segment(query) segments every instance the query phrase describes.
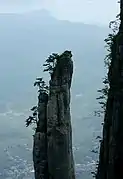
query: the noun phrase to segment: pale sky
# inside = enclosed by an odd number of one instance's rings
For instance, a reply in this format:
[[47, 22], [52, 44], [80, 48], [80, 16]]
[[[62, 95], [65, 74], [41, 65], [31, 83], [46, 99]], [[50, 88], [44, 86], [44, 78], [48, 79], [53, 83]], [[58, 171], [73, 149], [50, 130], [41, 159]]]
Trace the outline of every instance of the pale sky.
[[59, 19], [62, 19], [74, 21], [80, 21], [85, 23], [98, 24], [108, 25], [109, 21], [114, 20], [116, 16], [119, 12], [119, 4], [117, 4], [117, 0], [0, 0], [0, 12], [23, 12], [32, 11], [37, 9], [38, 10], [44, 8], [48, 9], [51, 13], [51, 14]]

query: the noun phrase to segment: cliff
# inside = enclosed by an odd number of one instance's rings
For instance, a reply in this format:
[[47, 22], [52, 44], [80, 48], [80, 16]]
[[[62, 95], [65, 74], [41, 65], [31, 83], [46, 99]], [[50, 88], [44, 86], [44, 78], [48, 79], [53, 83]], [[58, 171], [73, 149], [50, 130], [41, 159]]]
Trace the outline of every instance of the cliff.
[[70, 105], [70, 91], [73, 69], [73, 63], [71, 59], [72, 55], [70, 51], [66, 51], [60, 55], [58, 60], [56, 62], [49, 84], [49, 93], [39, 93], [38, 114], [38, 122], [36, 131], [34, 137], [33, 154], [33, 158], [35, 174], [35, 179], [47, 178], [52, 179], [74, 179], [75, 177], [74, 166], [74, 162], [72, 148], [72, 130], [71, 126]]
[[121, 0], [121, 4], [120, 23], [119, 32], [115, 35], [112, 42], [111, 53], [112, 57], [108, 75], [109, 84], [110, 86], [108, 94], [108, 98], [107, 102], [105, 115], [104, 120], [103, 133], [103, 137], [100, 148], [99, 163], [96, 179], [122, 179], [123, 177], [123, 173], [122, 169], [123, 163], [123, 0]]
[[48, 97], [47, 93], [39, 93], [38, 100], [38, 120], [39, 118], [37, 125], [36, 131], [34, 136], [33, 151], [33, 157], [34, 167], [35, 175], [35, 179], [39, 179], [43, 178], [48, 179], [48, 171], [47, 154], [47, 107]]

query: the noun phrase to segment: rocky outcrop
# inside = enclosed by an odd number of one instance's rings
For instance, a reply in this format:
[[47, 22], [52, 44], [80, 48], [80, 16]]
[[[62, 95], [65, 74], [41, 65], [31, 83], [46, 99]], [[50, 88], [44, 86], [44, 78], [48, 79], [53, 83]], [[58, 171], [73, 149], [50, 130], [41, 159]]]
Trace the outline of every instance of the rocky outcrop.
[[48, 119], [47, 123], [48, 145], [48, 161], [49, 173], [51, 174], [51, 178], [56, 179], [70, 179], [74, 178], [74, 166], [72, 148], [72, 131], [71, 127], [70, 106], [70, 93], [71, 79], [73, 71], [73, 64], [69, 56], [68, 56], [62, 55], [64, 56], [61, 56], [57, 64], [51, 79], [50, 84], [50, 91], [48, 103], [47, 108], [47, 119]]
[[48, 170], [47, 153], [47, 109], [48, 95], [45, 93], [40, 93], [38, 97], [38, 122], [36, 130], [34, 137], [33, 150], [33, 157], [34, 167], [35, 175], [35, 179], [48, 179]]
[[[113, 130], [112, 126], [116, 124], [114, 123], [113, 119], [114, 113], [113, 111], [114, 95], [114, 79], [113, 75], [114, 75], [116, 71], [114, 72], [115, 65], [116, 61], [116, 53], [110, 53], [112, 54], [112, 58], [111, 67], [110, 65], [108, 76], [110, 87], [108, 94], [108, 98], [107, 101], [105, 114], [104, 118], [103, 133], [102, 139], [100, 147], [99, 163], [98, 167], [98, 171], [96, 177], [96, 179], [107, 179], [108, 176], [109, 178], [109, 171], [111, 166], [109, 160], [113, 160], [111, 158], [112, 154], [111, 153], [113, 152], [113, 148], [112, 141], [114, 142], [113, 135], [112, 136]], [[116, 36], [113, 41], [112, 50], [114, 52], [116, 52]], [[112, 152], [110, 150], [111, 148]]]
[[74, 166], [74, 162], [72, 148], [72, 130], [71, 126], [70, 105], [70, 91], [73, 69], [73, 63], [71, 59], [72, 55], [70, 51], [66, 51], [61, 55], [60, 55], [52, 74], [49, 87], [49, 94], [40, 94], [39, 97], [39, 106], [38, 104], [39, 110], [39, 119], [38, 124], [34, 138], [33, 157], [35, 173], [35, 179], [47, 178], [52, 179], [74, 179], [75, 177]]
[[103, 129], [103, 138], [101, 143], [99, 161], [98, 171], [97, 172], [96, 179], [122, 179], [123, 177], [123, 170], [122, 172], [123, 164], [123, 0], [121, 0], [121, 11], [120, 18], [121, 22], [118, 33], [114, 38], [112, 49], [112, 59], [109, 71], [109, 80], [110, 88], [109, 90], [107, 103]]

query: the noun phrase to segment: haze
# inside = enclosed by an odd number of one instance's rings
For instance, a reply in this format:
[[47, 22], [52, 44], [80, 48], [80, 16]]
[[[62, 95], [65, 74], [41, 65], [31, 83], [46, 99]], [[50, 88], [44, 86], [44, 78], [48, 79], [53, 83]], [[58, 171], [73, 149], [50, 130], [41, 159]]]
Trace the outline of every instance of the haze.
[[119, 6], [117, 2], [117, 0], [102, 0], [104, 1], [98, 0], [61, 0], [14, 0], [0, 0], [0, 12], [3, 13], [11, 13], [9, 12], [20, 13], [25, 12], [42, 9], [43, 8], [47, 9], [51, 12], [52, 16], [53, 14], [56, 18], [61, 19], [73, 21], [80, 21], [86, 23], [93, 24], [97, 24], [106, 25], [108, 24], [110, 20], [114, 20], [119, 10]]

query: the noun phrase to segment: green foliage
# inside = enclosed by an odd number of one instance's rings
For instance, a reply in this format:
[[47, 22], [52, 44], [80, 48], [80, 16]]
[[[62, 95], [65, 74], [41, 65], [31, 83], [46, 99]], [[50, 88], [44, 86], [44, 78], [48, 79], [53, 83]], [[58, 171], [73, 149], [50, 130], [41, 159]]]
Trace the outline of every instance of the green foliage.
[[47, 71], [50, 73], [51, 76], [53, 72], [56, 65], [58, 58], [59, 60], [59, 55], [55, 53], [52, 53], [46, 60], [44, 64], [42, 65], [45, 67], [44, 72], [48, 72]]
[[67, 51], [65, 51], [60, 55], [56, 54], [58, 53], [53, 53], [48, 57], [43, 65], [45, 67], [44, 72], [49, 72], [50, 75], [52, 75], [57, 63], [59, 59], [65, 58], [65, 59], [73, 57], [72, 56], [72, 55], [71, 51], [65, 50]]
[[[26, 127], [27, 127], [33, 124], [36, 124], [37, 127], [38, 119], [38, 107], [36, 106], [34, 106], [31, 108], [32, 116], [29, 116], [26, 120]], [[36, 78], [36, 80], [34, 84], [34, 86], [37, 86], [38, 87], [38, 91], [40, 94], [43, 93], [48, 93], [49, 91], [49, 87], [48, 87], [43, 79], [44, 78]]]
[[113, 34], [109, 34], [107, 38], [104, 40], [106, 44], [105, 47], [106, 48], [108, 53], [104, 59], [104, 64], [108, 71], [108, 69], [109, 69], [112, 57], [112, 52], [111, 48], [112, 50], [113, 40], [115, 35]]
[[[57, 61], [59, 57], [59, 55], [55, 53], [51, 53], [53, 54], [49, 56], [46, 61], [45, 64], [42, 65], [45, 67], [44, 72], [47, 71], [51, 74], [52, 74], [55, 67]], [[38, 119], [38, 106], [34, 106], [34, 108], [33, 106], [31, 110], [32, 114], [32, 115], [27, 118], [26, 121], [26, 127], [27, 127], [33, 124], [36, 124], [37, 127]], [[49, 87], [48, 87], [43, 79], [44, 78], [39, 77], [35, 79], [37, 80], [35, 81], [34, 86], [37, 86], [38, 88], [38, 92], [39, 94], [43, 93], [47, 93], [48, 95], [49, 91]]]
[[31, 108], [32, 114], [32, 116], [29, 116], [26, 120], [26, 127], [27, 127], [32, 124], [36, 124], [37, 126], [38, 119], [37, 118], [38, 112], [38, 108], [39, 107], [35, 106]]
[[[43, 65], [45, 67], [44, 72], [48, 71], [50, 74], [51, 76], [57, 63], [57, 60], [63, 55], [67, 58], [67, 57], [71, 57], [72, 56], [71, 51], [66, 51], [62, 53], [62, 55], [59, 55], [55, 53], [53, 53], [48, 57]], [[34, 106], [34, 108], [33, 106], [31, 110], [32, 114], [32, 115], [27, 118], [26, 121], [26, 127], [30, 126], [32, 124], [36, 124], [37, 126], [38, 120], [38, 106]], [[37, 86], [38, 88], [38, 92], [39, 94], [43, 93], [47, 93], [48, 95], [49, 91], [49, 87], [48, 87], [43, 79], [44, 78], [38, 77], [40, 78], [36, 78], [36, 80], [34, 84], [34, 86]]]
[[119, 26], [120, 25], [119, 14], [118, 14], [115, 21], [111, 21], [109, 24], [109, 28], [113, 29], [112, 30], [112, 34], [111, 32], [105, 40], [104, 40], [106, 44], [105, 47], [108, 53], [104, 59], [104, 65], [107, 71], [107, 73], [103, 80], [104, 87], [103, 88], [98, 90], [98, 93], [100, 93], [100, 96], [97, 98], [95, 99], [99, 100], [99, 104], [101, 105], [101, 110], [95, 111], [95, 115], [101, 116], [101, 114], [104, 114], [106, 109], [106, 105], [108, 94], [109, 89], [109, 85], [108, 74], [112, 59], [112, 49], [114, 42], [114, 40], [118, 32]]
[[38, 88], [38, 92], [41, 93], [45, 93], [43, 92], [48, 93], [49, 89], [49, 87], [48, 87], [43, 79], [44, 78], [36, 78], [36, 80], [34, 84], [34, 86], [37, 86]]
[[109, 28], [111, 28], [113, 32], [114, 35], [116, 35], [119, 29], [120, 23], [120, 15], [119, 13], [116, 17], [116, 20], [110, 22], [109, 24]]
[[[112, 48], [114, 44], [114, 42], [118, 32], [120, 23], [119, 16], [119, 14], [118, 14], [115, 21], [111, 21], [109, 24], [109, 28], [113, 29], [112, 30], [112, 34], [111, 32], [105, 40], [104, 40], [106, 44], [105, 47], [106, 48], [108, 53], [105, 58], [104, 61], [104, 65], [107, 71], [107, 73], [104, 79], [103, 78], [103, 83], [104, 87], [103, 88], [98, 90], [98, 93], [100, 93], [100, 96], [95, 99], [99, 100], [99, 104], [101, 105], [101, 110], [95, 111], [95, 115], [99, 116], [100, 118], [101, 114], [104, 114], [106, 110], [106, 105], [108, 96], [109, 86], [110, 88], [109, 83], [108, 74], [109, 70], [113, 57], [113, 48]], [[91, 173], [94, 178], [96, 178], [97, 171], [99, 163], [99, 161], [97, 161], [95, 171]], [[102, 142], [102, 140], [100, 136], [98, 136], [97, 139], [99, 139], [99, 142]], [[95, 152], [98, 152], [93, 150], [92, 152], [97, 153]], [[103, 122], [102, 125], [104, 124]]]

